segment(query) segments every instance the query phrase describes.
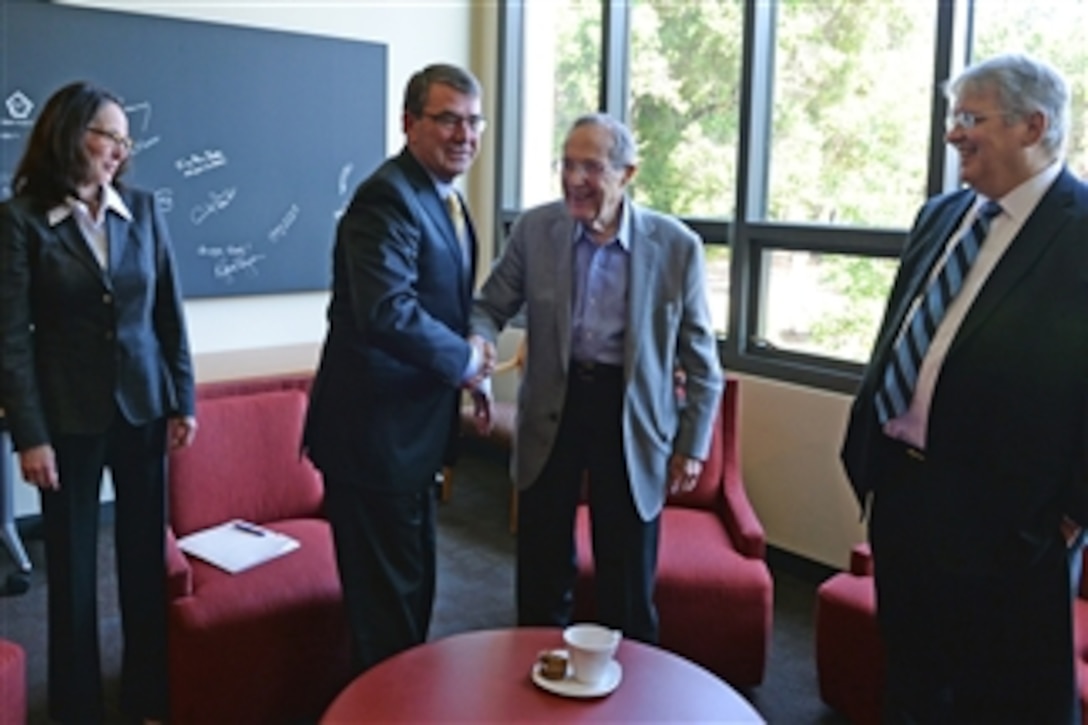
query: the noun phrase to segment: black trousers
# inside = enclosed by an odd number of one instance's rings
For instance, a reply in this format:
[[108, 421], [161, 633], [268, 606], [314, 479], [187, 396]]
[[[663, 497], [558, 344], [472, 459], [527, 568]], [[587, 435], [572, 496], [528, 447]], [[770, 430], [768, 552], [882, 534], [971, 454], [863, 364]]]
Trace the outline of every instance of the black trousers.
[[1032, 565], [1012, 566], [998, 572], [949, 567], [925, 533], [932, 514], [928, 502], [925, 463], [902, 449], [895, 455], [891, 469], [874, 497], [870, 534], [874, 554], [879, 622], [887, 654], [887, 723], [1079, 723], [1074, 674], [1068, 553], [1055, 525], [1054, 542]]
[[621, 630], [629, 637], [652, 643], [658, 638], [658, 619], [653, 597], [658, 544], [659, 516], [648, 522], [642, 520], [633, 501], [624, 453], [622, 418], [624, 387], [622, 368], [607, 366], [581, 368], [573, 362], [565, 404], [553, 450], [539, 478], [519, 496], [516, 582], [518, 621], [521, 626], [564, 626], [570, 623], [573, 607], [573, 588], [576, 572], [574, 521], [583, 486], [584, 473], [588, 473], [588, 499], [591, 517], [597, 615], [601, 623]]
[[416, 493], [390, 493], [369, 491], [359, 486], [358, 480], [342, 480], [326, 475], [326, 512], [332, 525], [339, 572], [353, 640], [353, 664], [359, 673], [391, 656], [426, 640], [434, 604], [436, 573], [435, 494], [433, 480], [415, 487]]
[[50, 717], [61, 722], [99, 722], [104, 715], [98, 630], [97, 587], [97, 553], [100, 487], [104, 467], [110, 468], [115, 495], [115, 545], [123, 646], [121, 682], [121, 709], [130, 717], [165, 719], [168, 715], [167, 643], [165, 565], [165, 419], [141, 426], [129, 425], [118, 411], [107, 434], [90, 436], [59, 435], [53, 438], [60, 483], [60, 490], [40, 492], [44, 528], [49, 610], [48, 679]]

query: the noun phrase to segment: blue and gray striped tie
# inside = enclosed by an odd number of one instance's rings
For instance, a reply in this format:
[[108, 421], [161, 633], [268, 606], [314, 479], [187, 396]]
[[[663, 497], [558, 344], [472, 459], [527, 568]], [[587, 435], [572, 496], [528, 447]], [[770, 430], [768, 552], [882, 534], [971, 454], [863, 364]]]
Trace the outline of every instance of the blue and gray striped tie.
[[991, 221], [1002, 211], [1000, 205], [993, 201], [987, 201], [983, 205], [970, 229], [961, 238], [947, 256], [944, 265], [925, 292], [924, 297], [897, 341], [885, 372], [883, 386], [876, 396], [876, 407], [879, 420], [884, 423], [903, 414], [910, 405], [922, 361], [947, 308], [958, 292], [988, 232]]

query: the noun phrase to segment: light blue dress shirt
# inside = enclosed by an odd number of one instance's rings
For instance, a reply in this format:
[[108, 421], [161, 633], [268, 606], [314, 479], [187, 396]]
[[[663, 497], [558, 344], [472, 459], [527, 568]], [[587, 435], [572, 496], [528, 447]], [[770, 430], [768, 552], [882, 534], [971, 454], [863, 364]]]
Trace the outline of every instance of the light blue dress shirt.
[[575, 360], [622, 366], [624, 358], [624, 343], [627, 315], [627, 295], [631, 237], [629, 204], [624, 200], [619, 231], [615, 238], [604, 244], [597, 244], [590, 237], [584, 225], [577, 224], [574, 232], [572, 302], [572, 355]]

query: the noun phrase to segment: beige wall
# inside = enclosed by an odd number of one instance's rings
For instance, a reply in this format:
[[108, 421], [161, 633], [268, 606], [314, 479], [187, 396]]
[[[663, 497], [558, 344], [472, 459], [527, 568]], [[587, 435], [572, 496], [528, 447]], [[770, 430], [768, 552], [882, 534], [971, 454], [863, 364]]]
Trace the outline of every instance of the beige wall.
[[[849, 397], [742, 375], [742, 465], [750, 498], [766, 528], [770, 544], [823, 563], [843, 566], [850, 546], [863, 536], [855, 505], [838, 463], [837, 454], [849, 403]], [[491, 0], [315, 0], [276, 4], [267, 0], [171, 0], [67, 0], [69, 4], [384, 42], [388, 49], [388, 148], [391, 154], [402, 146], [399, 113], [403, 85], [414, 70], [428, 63], [442, 60], [466, 65], [475, 71], [485, 88], [485, 115], [495, 118], [494, 97], [486, 91], [495, 87], [497, 52], [497, 4]], [[324, 331], [325, 292], [189, 301], [186, 306], [199, 377], [208, 378], [312, 366]], [[465, 184], [484, 250], [493, 248], [494, 152], [491, 137], [486, 136], [481, 155]], [[16, 515], [37, 513], [37, 499], [28, 485], [16, 484]], [[509, 396], [513, 381], [497, 382], [497, 389]], [[505, 353], [513, 350], [508, 338], [501, 347]]]

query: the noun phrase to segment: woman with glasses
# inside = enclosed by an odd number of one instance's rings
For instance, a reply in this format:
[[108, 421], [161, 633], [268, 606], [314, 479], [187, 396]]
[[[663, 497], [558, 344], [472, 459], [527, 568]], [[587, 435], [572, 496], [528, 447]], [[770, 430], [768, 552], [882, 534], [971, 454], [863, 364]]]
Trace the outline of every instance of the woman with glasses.
[[96, 549], [102, 472], [109, 466], [115, 497], [115, 535], [123, 641], [121, 707], [127, 717], [150, 722], [168, 717], [164, 527], [166, 448], [190, 444], [195, 433], [193, 376], [177, 276], [168, 232], [151, 194], [126, 187], [120, 182], [132, 148], [126, 115], [119, 100], [109, 92], [81, 81], [61, 88], [44, 104], [12, 179], [13, 198], [0, 205], [0, 396], [25, 480], [39, 489], [44, 532], [49, 606], [49, 716], [59, 722], [100, 721], [105, 717], [98, 640]]

